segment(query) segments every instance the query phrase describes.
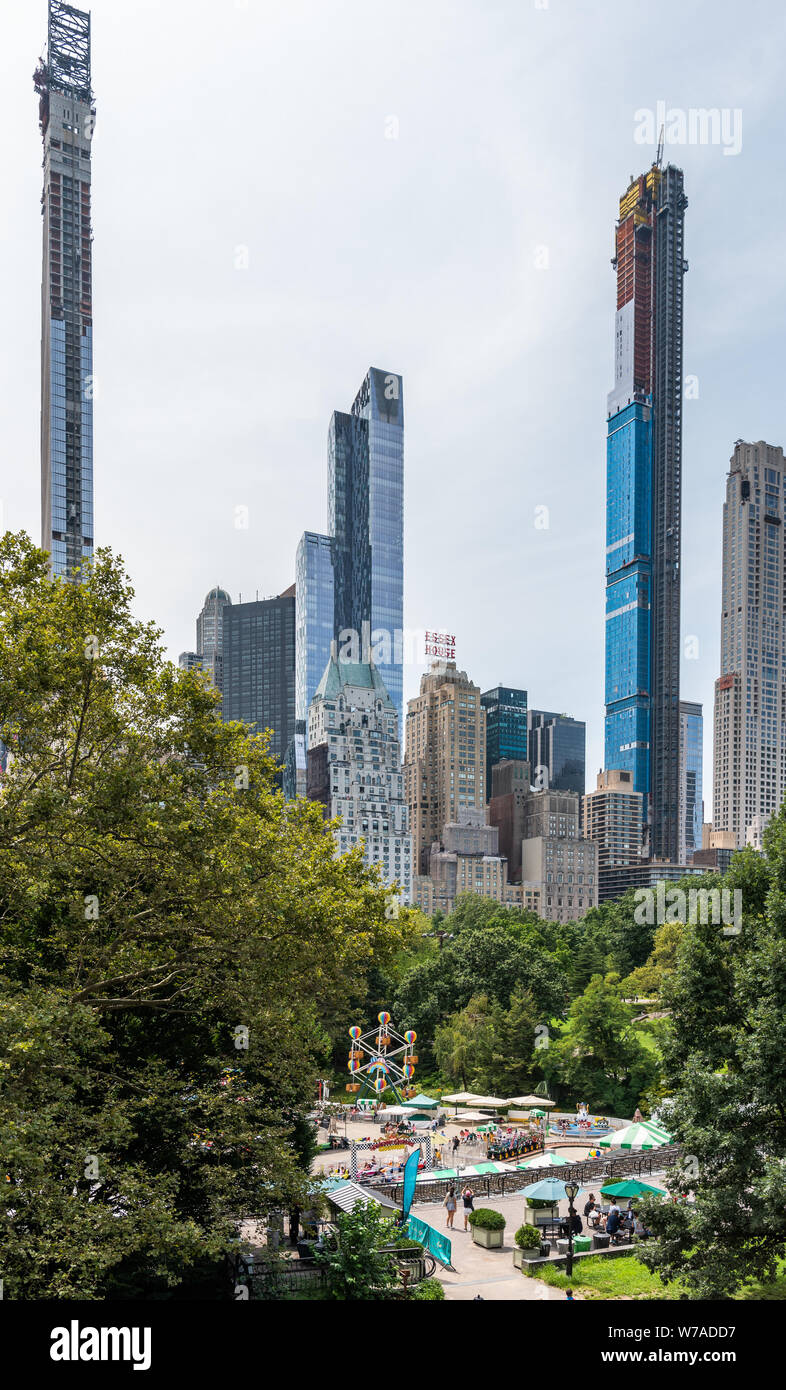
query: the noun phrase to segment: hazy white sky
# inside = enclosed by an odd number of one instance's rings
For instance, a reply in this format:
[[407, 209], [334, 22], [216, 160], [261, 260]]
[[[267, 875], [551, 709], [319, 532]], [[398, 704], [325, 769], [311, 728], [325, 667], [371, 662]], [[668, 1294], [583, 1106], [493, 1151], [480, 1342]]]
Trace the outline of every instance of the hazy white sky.
[[[614, 279], [610, 264], [618, 196], [655, 153], [633, 139], [640, 108], [740, 108], [743, 148], [733, 157], [714, 144], [667, 147], [666, 156], [684, 168], [687, 194], [685, 372], [698, 378], [699, 397], [684, 406], [683, 633], [698, 638], [698, 658], [683, 662], [683, 696], [705, 703], [705, 810], [710, 817], [712, 691], [719, 661], [721, 512], [729, 455], [737, 437], [784, 443], [783, 330], [786, 293], [783, 64], [786, 12], [779, 0], [594, 0], [220, 0], [93, 0], [93, 77], [98, 116], [93, 148], [96, 540], [123, 554], [137, 591], [139, 613], [161, 624], [172, 655], [193, 647], [195, 614], [214, 582], [248, 598], [279, 592], [293, 581], [297, 538], [326, 524], [326, 433], [332, 408], [347, 409], [369, 364], [402, 373], [405, 397], [405, 619], [409, 627], [447, 627], [458, 636], [458, 661], [484, 689], [499, 682], [527, 688], [531, 706], [563, 710], [588, 721], [588, 786], [603, 758], [605, 399], [612, 382]], [[6, 103], [2, 193], [0, 451], [5, 524], [39, 539], [40, 143], [32, 71], [45, 43], [46, 0], [5, 7], [0, 72]], [[248, 530], [234, 527], [237, 506], [248, 507]], [[535, 526], [536, 507], [549, 507], [549, 529]], [[405, 697], [415, 692], [418, 672], [405, 672]]]

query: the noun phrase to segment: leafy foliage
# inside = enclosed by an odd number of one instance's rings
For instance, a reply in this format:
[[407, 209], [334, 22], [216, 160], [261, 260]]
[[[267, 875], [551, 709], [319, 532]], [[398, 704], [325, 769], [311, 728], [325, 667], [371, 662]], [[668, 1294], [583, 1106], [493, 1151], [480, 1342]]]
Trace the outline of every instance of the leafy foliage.
[[317, 806], [282, 801], [265, 739], [217, 719], [216, 697], [197, 675], [177, 671], [164, 659], [157, 630], [131, 616], [132, 593], [119, 562], [101, 550], [79, 584], [50, 578], [46, 558], [25, 536], [0, 540], [0, 739], [8, 752], [0, 801], [0, 1160], [8, 1179], [0, 1226], [7, 1297], [140, 1297], [184, 1283], [208, 1261], [217, 1271], [237, 1247], [238, 1217], [305, 1200], [311, 1137], [303, 1119], [328, 1042], [320, 1020], [363, 989], [372, 959], [382, 967], [407, 940], [407, 916], [386, 920], [385, 894], [354, 853], [338, 860]]

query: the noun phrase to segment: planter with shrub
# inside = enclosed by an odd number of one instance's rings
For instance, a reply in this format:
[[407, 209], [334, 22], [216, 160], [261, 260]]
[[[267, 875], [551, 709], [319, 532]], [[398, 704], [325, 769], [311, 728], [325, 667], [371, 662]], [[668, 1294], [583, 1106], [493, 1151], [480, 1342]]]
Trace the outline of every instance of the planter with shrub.
[[552, 1202], [539, 1199], [527, 1198], [527, 1204], [524, 1218], [525, 1222], [537, 1227], [549, 1224], [556, 1219], [558, 1208]]
[[472, 1241], [486, 1248], [502, 1248], [505, 1225], [505, 1217], [495, 1210], [486, 1208], [478, 1208], [469, 1214], [469, 1223], [472, 1229]]
[[539, 1232], [535, 1226], [526, 1223], [519, 1227], [514, 1236], [515, 1246], [513, 1252], [513, 1262], [515, 1267], [521, 1268], [522, 1262], [535, 1260], [541, 1258], [541, 1241]]

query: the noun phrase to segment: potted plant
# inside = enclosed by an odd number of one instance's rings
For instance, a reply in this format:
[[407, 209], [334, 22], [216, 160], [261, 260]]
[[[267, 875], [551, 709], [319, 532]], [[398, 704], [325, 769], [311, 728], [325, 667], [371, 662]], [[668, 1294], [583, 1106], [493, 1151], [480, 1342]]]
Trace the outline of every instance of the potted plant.
[[501, 1248], [503, 1243], [503, 1237], [505, 1226], [505, 1218], [500, 1212], [486, 1208], [478, 1208], [469, 1214], [469, 1224], [471, 1225], [473, 1242], [487, 1248]]
[[513, 1265], [518, 1268], [522, 1268], [522, 1261], [531, 1261], [540, 1258], [541, 1250], [541, 1241], [538, 1229], [533, 1225], [526, 1222], [519, 1227], [514, 1236], [515, 1246], [513, 1252]]

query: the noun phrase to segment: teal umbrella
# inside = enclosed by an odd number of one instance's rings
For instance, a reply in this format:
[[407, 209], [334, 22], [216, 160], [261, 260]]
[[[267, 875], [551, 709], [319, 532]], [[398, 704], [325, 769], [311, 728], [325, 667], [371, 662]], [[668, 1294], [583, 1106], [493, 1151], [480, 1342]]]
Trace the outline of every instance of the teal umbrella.
[[567, 1198], [565, 1184], [557, 1179], [545, 1179], [538, 1182], [532, 1183], [516, 1192], [516, 1196], [524, 1196], [530, 1199], [555, 1203]]
[[602, 1187], [600, 1192], [604, 1195], [627, 1198], [650, 1194], [662, 1196], [666, 1195], [663, 1189], [643, 1182], [637, 1179], [627, 1179]]

